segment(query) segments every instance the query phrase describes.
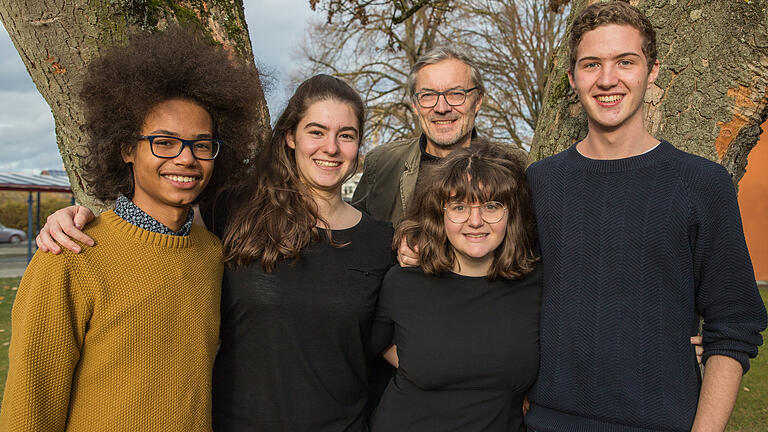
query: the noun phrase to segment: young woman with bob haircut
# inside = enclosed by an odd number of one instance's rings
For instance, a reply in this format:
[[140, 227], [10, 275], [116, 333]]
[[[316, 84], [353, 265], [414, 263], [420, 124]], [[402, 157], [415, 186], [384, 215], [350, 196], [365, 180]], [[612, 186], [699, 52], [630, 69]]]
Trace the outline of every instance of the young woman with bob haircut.
[[393, 267], [384, 279], [371, 338], [374, 352], [384, 352], [392, 343], [397, 347], [398, 369], [385, 391], [372, 422], [372, 431], [431, 431], [442, 430], [523, 431], [522, 408], [524, 395], [536, 378], [538, 363], [538, 332], [541, 280], [534, 248], [536, 235], [530, 195], [525, 177], [525, 162], [505, 148], [488, 143], [453, 152], [430, 171], [428, 185], [419, 195], [408, 218], [399, 225], [392, 243], [396, 248], [404, 237], [411, 247], [418, 246], [420, 267]]
[[88, 139], [84, 144], [84, 162], [80, 171], [94, 196], [106, 202], [117, 200], [114, 209], [103, 213], [83, 231], [100, 245], [77, 254], [66, 251], [60, 256], [38, 252], [25, 271], [13, 308], [9, 369], [0, 418], [0, 430], [25, 431], [209, 431], [211, 422], [211, 372], [217, 347], [220, 291], [223, 268], [221, 242], [193, 221], [192, 203], [244, 170], [242, 162], [257, 137], [251, 125], [260, 95], [258, 74], [251, 66], [231, 58], [224, 49], [191, 32], [174, 27], [165, 32], [131, 35], [125, 45], [112, 48], [87, 66], [80, 91]]

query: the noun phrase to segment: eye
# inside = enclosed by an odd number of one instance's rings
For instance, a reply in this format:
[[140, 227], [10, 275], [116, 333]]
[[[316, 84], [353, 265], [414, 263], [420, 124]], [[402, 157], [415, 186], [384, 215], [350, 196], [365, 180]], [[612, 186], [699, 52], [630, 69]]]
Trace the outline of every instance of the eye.
[[620, 66], [631, 66], [633, 63], [633, 61], [626, 59], [622, 59], [624, 60], [620, 60], [619, 63]]
[[496, 211], [501, 210], [505, 207], [499, 202], [495, 201], [490, 201], [492, 202], [488, 202], [484, 203], [484, 206], [485, 210], [490, 211]]
[[341, 135], [340, 133], [340, 138], [345, 140], [354, 141], [357, 139], [356, 135], [351, 133], [342, 133]]
[[594, 62], [588, 62], [590, 63], [586, 63], [581, 66], [585, 69], [593, 69], [598, 67], [599, 65], [598, 63]]
[[208, 150], [212, 149], [213, 146], [212, 141], [198, 141], [194, 143], [196, 149], [204, 150]]
[[309, 134], [314, 136], [319, 137], [323, 136], [323, 132], [321, 130], [315, 129], [313, 130], [309, 130], [308, 133]]
[[158, 146], [172, 146], [177, 144], [178, 140], [172, 138], [166, 137], [158, 137], [153, 140], [153, 145]]
[[452, 204], [450, 208], [454, 211], [460, 211], [458, 212], [464, 211], [466, 207], [465, 204], [461, 203], [455, 203], [457, 204]]

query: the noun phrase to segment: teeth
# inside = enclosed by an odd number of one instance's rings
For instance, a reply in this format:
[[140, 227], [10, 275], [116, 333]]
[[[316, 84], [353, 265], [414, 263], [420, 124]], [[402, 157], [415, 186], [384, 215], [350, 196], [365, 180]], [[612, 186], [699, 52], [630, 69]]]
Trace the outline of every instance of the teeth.
[[452, 120], [435, 120], [434, 123], [443, 125], [444, 124], [450, 124], [454, 121]]
[[486, 234], [464, 234], [468, 237], [475, 238], [481, 238], [486, 236]]
[[336, 167], [342, 164], [340, 163], [342, 162], [335, 161], [333, 161], [314, 160], [314, 161], [317, 165], [329, 167]]
[[173, 181], [178, 182], [193, 182], [195, 179], [195, 177], [182, 176], [172, 175], [166, 175], [165, 177]]
[[609, 96], [598, 96], [597, 99], [598, 101], [607, 103], [614, 102], [615, 102], [621, 99], [623, 97], [620, 95], [613, 95]]

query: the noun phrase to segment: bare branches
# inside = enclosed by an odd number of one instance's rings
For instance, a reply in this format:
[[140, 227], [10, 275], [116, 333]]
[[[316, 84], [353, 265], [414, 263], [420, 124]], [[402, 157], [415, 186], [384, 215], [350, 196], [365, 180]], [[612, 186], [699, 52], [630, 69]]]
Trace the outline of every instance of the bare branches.
[[[567, 12], [561, 8], [560, 13], [553, 12], [547, 2], [536, 0], [385, 1], [377, 0], [361, 0], [339, 4], [333, 0], [322, 3], [327, 7], [336, 6], [335, 13], [347, 13], [346, 18], [329, 23], [312, 25], [302, 48], [303, 68], [293, 77], [296, 82], [319, 72], [331, 73], [347, 80], [359, 90], [369, 106], [368, 147], [419, 134], [417, 120], [412, 111], [406, 88], [407, 74], [419, 56], [438, 44], [449, 44], [462, 47], [475, 58], [483, 74], [487, 90], [477, 123], [481, 133], [493, 139], [527, 149], [530, 144], [537, 119], [542, 107], [543, 93], [550, 69], [551, 55], [564, 29]], [[365, 19], [350, 19], [353, 6], [365, 8]], [[404, 17], [396, 24], [393, 17]]]

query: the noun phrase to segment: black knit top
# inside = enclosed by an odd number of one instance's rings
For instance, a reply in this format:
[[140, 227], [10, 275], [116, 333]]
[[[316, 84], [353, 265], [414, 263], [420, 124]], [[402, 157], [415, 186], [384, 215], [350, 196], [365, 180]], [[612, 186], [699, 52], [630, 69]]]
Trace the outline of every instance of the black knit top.
[[531, 395], [533, 405], [525, 421], [534, 431], [611, 431], [690, 430], [696, 412], [701, 376], [689, 338], [698, 332], [700, 315], [704, 320], [704, 360], [715, 354], [735, 358], [746, 371], [762, 340], [759, 332], [766, 327], [766, 315], [756, 284], [744, 238], [735, 191], [727, 171], [718, 164], [678, 150], [666, 141], [640, 156], [616, 160], [593, 160], [582, 156], [574, 147], [532, 165], [528, 171], [538, 224], [544, 279], [541, 325], [541, 360], [538, 380]]

